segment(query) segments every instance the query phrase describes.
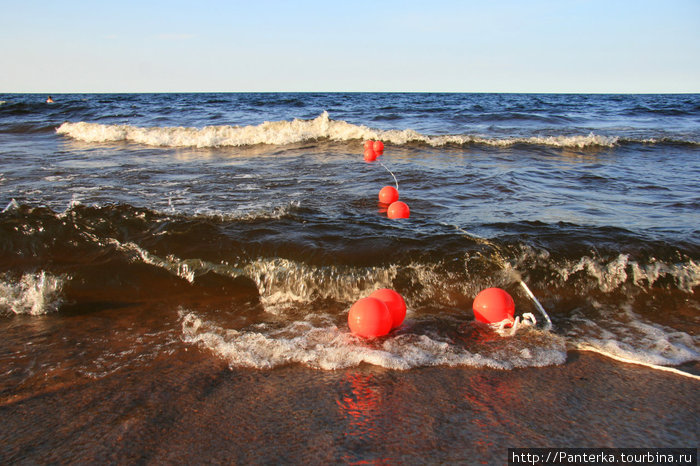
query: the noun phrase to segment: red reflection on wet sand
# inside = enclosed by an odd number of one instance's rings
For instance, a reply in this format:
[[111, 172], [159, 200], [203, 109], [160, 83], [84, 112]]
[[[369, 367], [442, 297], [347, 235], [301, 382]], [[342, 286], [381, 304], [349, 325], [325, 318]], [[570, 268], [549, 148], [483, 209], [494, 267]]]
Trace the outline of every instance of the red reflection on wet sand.
[[486, 455], [497, 446], [492, 438], [495, 433], [505, 430], [513, 431], [516, 427], [511, 420], [510, 412], [511, 406], [518, 405], [528, 397], [521, 390], [520, 383], [516, 382], [510, 377], [503, 377], [478, 375], [470, 377], [469, 383], [465, 385], [464, 397], [474, 409], [476, 414], [471, 422], [475, 425], [473, 444], [478, 451]]
[[378, 408], [381, 403], [381, 397], [378, 386], [372, 386], [372, 382], [373, 376], [369, 375], [356, 374], [347, 374], [345, 378], [349, 383], [351, 387], [350, 392], [343, 395], [341, 399], [337, 400], [337, 403], [348, 422], [349, 428], [345, 435], [364, 438], [376, 438], [377, 432], [376, 418], [378, 413]]
[[357, 373], [347, 373], [344, 378], [351, 390], [343, 392], [337, 402], [338, 407], [347, 423], [347, 428], [344, 433], [350, 451], [342, 459], [350, 464], [390, 464], [390, 458], [366, 458], [367, 454], [371, 454], [382, 442], [379, 421], [383, 405], [383, 396], [381, 392], [381, 386], [374, 381], [374, 376]]

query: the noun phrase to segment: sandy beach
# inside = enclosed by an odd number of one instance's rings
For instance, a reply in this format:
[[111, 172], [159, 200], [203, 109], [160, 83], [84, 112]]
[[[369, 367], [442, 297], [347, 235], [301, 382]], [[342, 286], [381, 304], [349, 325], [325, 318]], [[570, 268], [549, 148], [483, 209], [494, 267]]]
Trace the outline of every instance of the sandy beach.
[[155, 360], [151, 366], [121, 371], [99, 380], [84, 379], [53, 386], [49, 382], [39, 391], [18, 396], [5, 393], [0, 401], [0, 414], [4, 424], [0, 434], [0, 461], [5, 464], [67, 463], [150, 464], [259, 464], [263, 463], [328, 464], [423, 464], [427, 463], [504, 464], [508, 447], [695, 447], [698, 443], [698, 394], [695, 380], [611, 361], [590, 353], [570, 352], [566, 365], [505, 371], [486, 369], [437, 367], [395, 371], [367, 365], [347, 370], [321, 371], [294, 365], [271, 370], [231, 369], [209, 353], [192, 348]]

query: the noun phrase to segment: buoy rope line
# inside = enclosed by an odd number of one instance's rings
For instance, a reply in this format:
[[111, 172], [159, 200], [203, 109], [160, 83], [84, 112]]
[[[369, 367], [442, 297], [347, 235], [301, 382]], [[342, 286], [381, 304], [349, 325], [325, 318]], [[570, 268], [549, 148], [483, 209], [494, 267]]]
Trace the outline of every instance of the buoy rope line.
[[[457, 229], [467, 236], [490, 247], [495, 253], [498, 265], [503, 268], [513, 270], [518, 278], [518, 282], [525, 291], [527, 295], [533, 302], [535, 306], [544, 318], [546, 323], [544, 329], [547, 331], [551, 330], [553, 326], [551, 319], [544, 308], [524, 281], [520, 278], [520, 274], [512, 268], [508, 262], [503, 257], [500, 252], [500, 249], [492, 242], [486, 239], [470, 233], [460, 227], [456, 226]], [[396, 177], [392, 171], [384, 164], [380, 160], [375, 160], [393, 177], [398, 192], [399, 188], [399, 185]]]
[[552, 330], [553, 325], [549, 316], [539, 301], [534, 295], [527, 285], [523, 280], [519, 280], [519, 283], [533, 302], [540, 313], [542, 314], [546, 321], [545, 330]]
[[[499, 247], [490, 240], [469, 232], [456, 225], [450, 225], [472, 240], [487, 246], [493, 251], [493, 259], [488, 258], [505, 270], [510, 271], [515, 275], [518, 282], [545, 320], [544, 331], [551, 331], [553, 324], [548, 314], [540, 302], [523, 280], [521, 276], [503, 256]], [[579, 343], [573, 346], [575, 350], [593, 352], [614, 360], [629, 364], [639, 365], [656, 370], [672, 373], [696, 380], [700, 380], [700, 376], [671, 367], [653, 364], [622, 357], [606, 351], [584, 343]], [[522, 317], [516, 317], [510, 329], [506, 332], [506, 321], [494, 324], [498, 332], [504, 335], [514, 336], [520, 326], [537, 326], [537, 319], [530, 313], [524, 313]], [[398, 192], [399, 185], [396, 177], [392, 171], [380, 161], [376, 160], [393, 178]]]

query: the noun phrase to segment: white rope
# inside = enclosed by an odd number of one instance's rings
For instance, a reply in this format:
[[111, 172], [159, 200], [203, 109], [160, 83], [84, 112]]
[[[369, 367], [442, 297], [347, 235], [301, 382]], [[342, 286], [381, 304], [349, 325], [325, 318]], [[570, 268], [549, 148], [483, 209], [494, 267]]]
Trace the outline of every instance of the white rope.
[[492, 248], [497, 253], [498, 263], [503, 269], [508, 269], [515, 273], [518, 277], [518, 282], [525, 291], [528, 297], [531, 299], [538, 310], [542, 315], [546, 321], [545, 330], [550, 331], [553, 326], [551, 319], [539, 301], [534, 295], [525, 282], [520, 278], [520, 274], [512, 268], [512, 266], [504, 260], [501, 256], [497, 246], [495, 245], [489, 240], [474, 234], [470, 233], [458, 226], [452, 225], [459, 231], [473, 239]]
[[580, 343], [574, 346], [575, 349], [582, 351], [594, 352], [609, 358], [625, 363], [639, 365], [661, 371], [669, 372], [696, 380], [700, 380], [700, 376], [693, 374], [671, 367], [658, 365], [635, 360], [619, 356], [606, 351], [584, 343]]
[[507, 318], [500, 322], [489, 324], [493, 330], [503, 337], [513, 337], [521, 328], [530, 327], [536, 327], [537, 321], [534, 315], [530, 313], [523, 313], [523, 316], [517, 316], [513, 319]]
[[534, 303], [540, 313], [542, 314], [546, 321], [545, 330], [551, 330], [552, 326], [551, 320], [547, 313], [541, 304], [531, 291], [524, 281], [520, 280], [519, 282], [521, 286]]
[[380, 165], [393, 177], [396, 186], [397, 192], [399, 189], [399, 185], [396, 177], [381, 161], [377, 160]]

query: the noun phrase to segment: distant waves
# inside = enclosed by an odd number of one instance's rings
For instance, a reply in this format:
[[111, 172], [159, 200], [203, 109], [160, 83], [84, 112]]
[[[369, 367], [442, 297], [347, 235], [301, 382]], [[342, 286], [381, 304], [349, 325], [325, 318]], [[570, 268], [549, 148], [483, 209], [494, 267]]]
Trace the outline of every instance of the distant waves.
[[[368, 127], [330, 119], [326, 111], [314, 119], [265, 122], [259, 125], [239, 126], [207, 126], [202, 128], [180, 127], [140, 127], [128, 125], [108, 125], [84, 122], [64, 123], [57, 129], [57, 133], [78, 140], [91, 143], [114, 142], [127, 142], [152, 146], [171, 147], [196, 147], [201, 148], [249, 146], [258, 144], [285, 145], [321, 139], [344, 142], [380, 139], [394, 145], [425, 144], [430, 146], [465, 145], [477, 144], [501, 147], [523, 144], [565, 148], [614, 147], [622, 141], [619, 137], [594, 134], [495, 138], [467, 134], [445, 135], [425, 135], [411, 129], [399, 130], [376, 130]], [[635, 141], [645, 143], [656, 143], [655, 139]]]

